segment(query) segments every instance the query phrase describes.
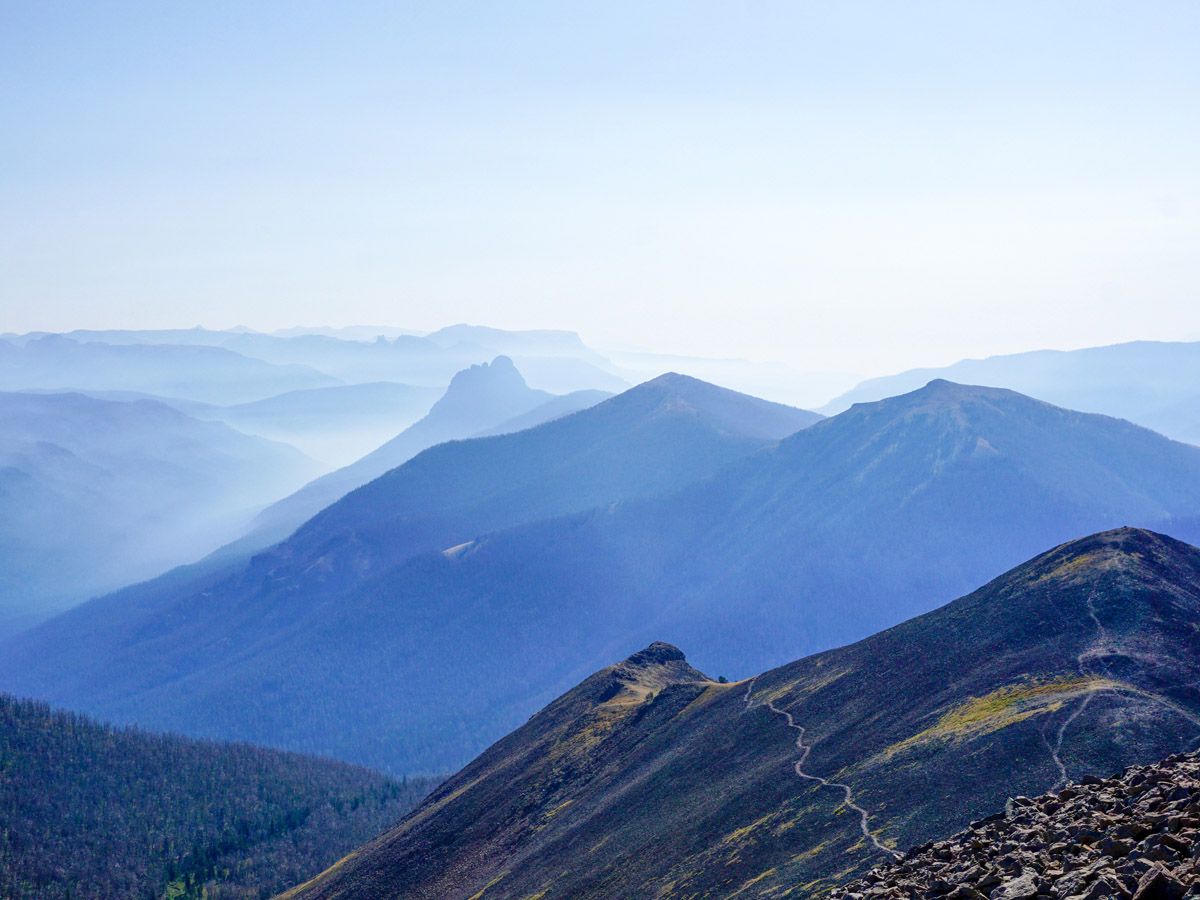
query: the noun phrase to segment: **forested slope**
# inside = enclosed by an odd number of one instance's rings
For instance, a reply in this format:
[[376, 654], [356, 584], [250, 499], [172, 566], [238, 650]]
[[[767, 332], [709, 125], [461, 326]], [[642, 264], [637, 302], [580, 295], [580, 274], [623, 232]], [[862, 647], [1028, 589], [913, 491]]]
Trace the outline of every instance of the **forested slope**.
[[37, 703], [0, 695], [0, 898], [157, 898], [161, 897], [264, 898], [311, 875], [400, 818], [433, 786], [428, 780], [395, 781], [365, 768], [240, 744], [223, 744], [111, 727]]

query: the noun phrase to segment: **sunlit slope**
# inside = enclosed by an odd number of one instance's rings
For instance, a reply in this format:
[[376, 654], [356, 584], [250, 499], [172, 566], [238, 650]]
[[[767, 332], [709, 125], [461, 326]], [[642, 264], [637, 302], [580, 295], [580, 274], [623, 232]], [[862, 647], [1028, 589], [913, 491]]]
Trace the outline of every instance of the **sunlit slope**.
[[952, 833], [1016, 795], [1036, 795], [1071, 778], [1106, 773], [1192, 747], [1200, 738], [1200, 550], [1149, 532], [1122, 528], [1057, 547], [945, 607], [850, 646], [812, 656], [733, 685], [711, 681], [689, 667], [675, 648], [658, 644], [584, 681], [464, 768], [403, 822], [290, 896], [316, 898], [473, 896], [562, 898], [630, 896], [814, 896], [906, 847]]

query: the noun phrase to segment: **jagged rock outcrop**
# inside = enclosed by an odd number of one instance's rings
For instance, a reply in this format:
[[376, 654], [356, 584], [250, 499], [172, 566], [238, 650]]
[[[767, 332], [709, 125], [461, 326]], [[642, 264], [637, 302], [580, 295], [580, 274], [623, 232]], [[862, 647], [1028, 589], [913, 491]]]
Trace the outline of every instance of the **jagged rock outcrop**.
[[952, 900], [1030, 900], [1041, 897], [1063, 900], [1100, 900], [1106, 898], [1161, 900], [1200, 897], [1200, 753], [1172, 756], [1158, 764], [1130, 767], [1114, 778], [1084, 777], [1081, 782], [1034, 799], [1019, 796], [1010, 800], [1005, 811], [978, 822], [951, 838], [915, 847], [895, 862], [881, 866], [831, 895], [838, 900], [865, 900], [871, 898], [948, 898]]

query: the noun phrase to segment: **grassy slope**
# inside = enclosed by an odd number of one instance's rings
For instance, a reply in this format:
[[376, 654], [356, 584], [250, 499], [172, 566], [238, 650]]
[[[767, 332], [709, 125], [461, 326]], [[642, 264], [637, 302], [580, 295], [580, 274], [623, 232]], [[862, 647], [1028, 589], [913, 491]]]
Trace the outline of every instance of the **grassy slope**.
[[[1056, 756], [1070, 776], [1106, 772], [1192, 746], [1200, 736], [1200, 550], [1145, 532], [1123, 529], [1064, 545], [1015, 570], [967, 597], [860, 643], [800, 660], [741, 684], [721, 685], [689, 674], [644, 700], [613, 709], [613, 696], [595, 693], [607, 670], [557, 701], [445, 784], [413, 816], [295, 894], [305, 898], [399, 894], [416, 897], [479, 896], [486, 898], [653, 896], [815, 896], [887, 856], [887, 848], [907, 846], [949, 833], [1002, 804], [1008, 795], [1041, 793], [1061, 778]], [[845, 803], [846, 789], [866, 817], [867, 839], [859, 812]]]

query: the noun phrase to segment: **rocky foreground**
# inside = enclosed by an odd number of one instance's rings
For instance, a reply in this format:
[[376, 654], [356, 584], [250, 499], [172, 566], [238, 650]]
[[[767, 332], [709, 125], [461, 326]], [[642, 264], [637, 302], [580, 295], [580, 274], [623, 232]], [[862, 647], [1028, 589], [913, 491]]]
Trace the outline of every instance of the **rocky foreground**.
[[1006, 811], [970, 825], [968, 829], [948, 839], [915, 847], [895, 862], [877, 868], [832, 894], [840, 900], [863, 898], [951, 898], [955, 900], [1001, 900], [1134, 898], [1138, 900], [1175, 900], [1200, 896], [1200, 753], [1172, 756], [1157, 764], [1128, 768], [1122, 775], [1107, 779], [1085, 777], [1082, 782], [1034, 799], [1019, 796], [1009, 801]]

